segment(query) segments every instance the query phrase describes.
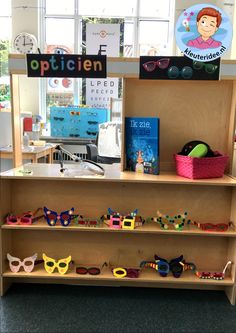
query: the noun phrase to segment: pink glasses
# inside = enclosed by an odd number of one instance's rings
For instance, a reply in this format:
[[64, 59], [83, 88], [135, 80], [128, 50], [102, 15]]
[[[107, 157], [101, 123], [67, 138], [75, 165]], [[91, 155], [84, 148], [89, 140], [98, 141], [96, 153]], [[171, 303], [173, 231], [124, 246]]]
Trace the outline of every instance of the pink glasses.
[[170, 62], [170, 58], [163, 58], [161, 59], [160, 59], [156, 61], [150, 61], [143, 63], [143, 65], [144, 69], [148, 72], [151, 72], [155, 70], [156, 68], [157, 67], [161, 69], [165, 69], [168, 68]]
[[45, 216], [43, 215], [37, 216], [37, 217], [35, 216], [38, 211], [42, 210], [42, 208], [38, 208], [34, 213], [30, 211], [27, 212], [20, 216], [15, 215], [11, 214], [9, 214], [6, 218], [6, 223], [9, 225], [30, 225], [35, 221]]
[[19, 258], [11, 256], [8, 252], [7, 257], [8, 261], [9, 259], [9, 266], [11, 270], [14, 273], [16, 273], [21, 269], [19, 268], [23, 267], [24, 271], [28, 273], [32, 272], [33, 269], [35, 264], [35, 260], [37, 259], [37, 254], [32, 255], [34, 256], [28, 257], [26, 258], [21, 261]]

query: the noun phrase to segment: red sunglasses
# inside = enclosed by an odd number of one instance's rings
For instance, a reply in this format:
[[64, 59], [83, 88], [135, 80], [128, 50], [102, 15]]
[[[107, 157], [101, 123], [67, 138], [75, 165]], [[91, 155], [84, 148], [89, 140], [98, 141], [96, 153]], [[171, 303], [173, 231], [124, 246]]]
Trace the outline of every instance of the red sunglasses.
[[163, 58], [161, 59], [160, 59], [156, 61], [150, 61], [143, 63], [143, 64], [144, 69], [148, 72], [151, 72], [155, 70], [156, 68], [157, 67], [161, 69], [165, 69], [169, 66], [170, 60], [170, 58]]
[[223, 223], [214, 224], [212, 223], [205, 223], [199, 224], [201, 223], [194, 222], [194, 226], [195, 225], [199, 228], [204, 231], [212, 231], [223, 232], [227, 231], [229, 227], [232, 223], [232, 222], [227, 223], [229, 224]]

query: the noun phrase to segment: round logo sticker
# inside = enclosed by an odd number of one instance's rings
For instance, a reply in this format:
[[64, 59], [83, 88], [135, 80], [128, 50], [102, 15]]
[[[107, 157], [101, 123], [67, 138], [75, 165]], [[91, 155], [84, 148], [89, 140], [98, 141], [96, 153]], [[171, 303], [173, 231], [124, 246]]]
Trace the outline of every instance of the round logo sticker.
[[178, 46], [184, 55], [194, 60], [205, 62], [211, 61], [220, 57], [230, 48], [232, 40], [232, 26], [230, 20], [223, 10], [213, 5], [207, 4], [200, 4], [189, 7], [178, 18], [175, 30], [176, 42]]

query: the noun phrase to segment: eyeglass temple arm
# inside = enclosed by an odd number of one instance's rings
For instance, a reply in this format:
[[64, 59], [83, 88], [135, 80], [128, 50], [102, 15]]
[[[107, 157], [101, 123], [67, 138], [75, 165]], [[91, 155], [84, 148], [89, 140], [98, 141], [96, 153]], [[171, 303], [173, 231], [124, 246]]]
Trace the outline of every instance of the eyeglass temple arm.
[[230, 261], [228, 261], [225, 266], [222, 273], [223, 273], [224, 276], [226, 271], [226, 270], [229, 265], [233, 263]]

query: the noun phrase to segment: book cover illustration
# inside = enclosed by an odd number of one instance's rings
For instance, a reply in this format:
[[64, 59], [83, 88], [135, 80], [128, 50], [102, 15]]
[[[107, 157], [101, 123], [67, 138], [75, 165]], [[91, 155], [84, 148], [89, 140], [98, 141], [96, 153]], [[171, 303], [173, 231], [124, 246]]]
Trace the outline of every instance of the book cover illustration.
[[159, 174], [159, 118], [143, 117], [125, 117], [125, 143], [126, 165], [126, 170], [132, 171], [140, 173], [153, 174]]

